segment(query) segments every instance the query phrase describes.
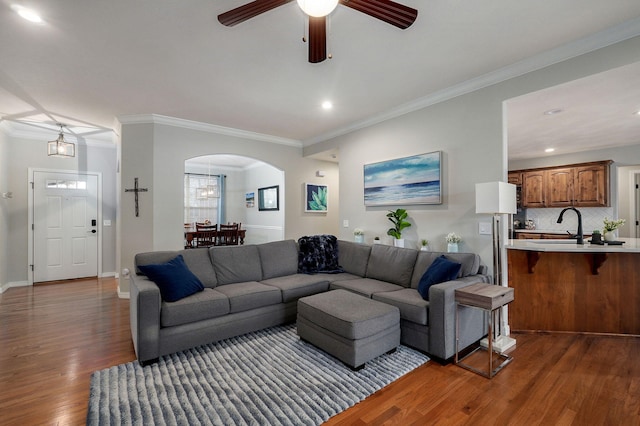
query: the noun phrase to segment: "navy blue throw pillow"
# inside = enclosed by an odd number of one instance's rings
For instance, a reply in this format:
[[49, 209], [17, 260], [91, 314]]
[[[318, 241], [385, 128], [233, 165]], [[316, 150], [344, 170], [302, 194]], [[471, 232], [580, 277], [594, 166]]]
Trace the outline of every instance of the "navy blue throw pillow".
[[440, 257], [436, 258], [422, 276], [418, 285], [418, 292], [420, 293], [424, 300], [429, 300], [429, 289], [432, 285], [447, 281], [454, 280], [458, 275], [462, 265], [459, 263], [451, 261], [442, 254]]
[[189, 270], [185, 263], [182, 255], [178, 255], [177, 257], [166, 263], [160, 264], [138, 265], [138, 269], [158, 286], [163, 300], [167, 302], [174, 302], [200, 291], [204, 291], [204, 287], [200, 280]]

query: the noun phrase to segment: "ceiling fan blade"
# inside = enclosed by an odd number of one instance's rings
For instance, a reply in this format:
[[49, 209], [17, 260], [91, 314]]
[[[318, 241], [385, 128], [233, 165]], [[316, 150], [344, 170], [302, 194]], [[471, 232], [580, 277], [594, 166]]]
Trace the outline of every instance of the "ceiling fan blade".
[[233, 26], [275, 8], [293, 1], [294, 0], [256, 0], [219, 15], [217, 16], [220, 23], [226, 26]]
[[326, 47], [326, 17], [313, 17], [309, 16], [309, 63], [318, 63], [323, 61], [327, 58]]
[[417, 10], [390, 0], [340, 0], [340, 3], [345, 6], [354, 9], [390, 24], [402, 29], [405, 29], [412, 25], [417, 17], [418, 12]]

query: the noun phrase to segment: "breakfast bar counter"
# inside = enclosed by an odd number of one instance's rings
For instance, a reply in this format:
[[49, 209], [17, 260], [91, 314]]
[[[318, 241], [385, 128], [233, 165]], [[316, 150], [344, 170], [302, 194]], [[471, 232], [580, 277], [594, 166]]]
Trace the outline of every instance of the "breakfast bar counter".
[[514, 288], [515, 298], [509, 309], [509, 322], [513, 330], [553, 331], [640, 335], [640, 238], [619, 238], [620, 245], [595, 245], [587, 242], [583, 245], [576, 244], [575, 240], [509, 240], [507, 244], [509, 286]]

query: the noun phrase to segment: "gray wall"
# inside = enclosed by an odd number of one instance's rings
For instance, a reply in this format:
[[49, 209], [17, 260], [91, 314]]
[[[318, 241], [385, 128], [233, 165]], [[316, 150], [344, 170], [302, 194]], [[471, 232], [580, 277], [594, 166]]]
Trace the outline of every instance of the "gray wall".
[[102, 172], [103, 219], [112, 219], [112, 227], [103, 227], [102, 240], [102, 275], [114, 275], [116, 271], [116, 213], [117, 209], [116, 188], [116, 150], [114, 146], [104, 146], [82, 143], [78, 143], [76, 149], [76, 157], [72, 159], [48, 157], [46, 151], [46, 140], [17, 138], [5, 136], [6, 153], [11, 156], [11, 161], [6, 160], [6, 165], [0, 175], [8, 174], [8, 190], [13, 192], [13, 199], [1, 201], [4, 208], [5, 217], [2, 229], [8, 229], [6, 238], [2, 238], [11, 249], [6, 251], [6, 261], [0, 255], [0, 270], [6, 270], [6, 283], [23, 284], [28, 280], [28, 172], [29, 167], [53, 170], [62, 170]]
[[351, 239], [353, 227], [364, 228], [368, 242], [376, 235], [384, 235], [389, 225], [385, 217], [386, 208], [365, 208], [363, 204], [362, 167], [368, 163], [438, 150], [443, 150], [443, 173], [444, 203], [437, 206], [407, 206], [413, 226], [406, 231], [406, 237], [414, 247], [421, 238], [429, 238], [431, 250], [445, 250], [444, 236], [453, 230], [463, 237], [462, 250], [478, 252], [486, 264], [492, 265], [491, 236], [478, 235], [478, 221], [490, 222], [490, 217], [475, 214], [475, 183], [500, 180], [506, 181], [506, 137], [503, 133], [503, 101], [521, 95], [631, 63], [640, 60], [640, 36], [630, 39], [458, 97], [333, 139], [305, 147], [305, 156], [337, 148], [340, 153], [340, 221], [349, 219], [350, 229], [340, 228], [340, 238]]
[[[9, 214], [8, 212], [11, 199], [3, 199], [0, 195], [0, 292], [2, 292], [8, 282], [8, 233], [9, 229], [8, 218]], [[9, 181], [8, 164], [9, 148], [8, 138], [0, 128], [0, 193], [4, 193], [10, 191]]]
[[[145, 251], [180, 249], [183, 245], [183, 199], [182, 178], [185, 159], [210, 154], [231, 154], [257, 158], [283, 171], [285, 191], [283, 207], [285, 214], [285, 238], [294, 238], [311, 233], [337, 234], [337, 209], [325, 215], [304, 214], [302, 210], [302, 193], [300, 189], [303, 182], [315, 180], [315, 171], [331, 167], [324, 161], [302, 158], [302, 148], [239, 137], [213, 133], [209, 131], [155, 123], [128, 123], [123, 119], [121, 135], [121, 180], [124, 187], [132, 186], [134, 177], [140, 177], [140, 186], [149, 188], [150, 192], [140, 195], [140, 217], [134, 217], [133, 195], [120, 192], [122, 207], [120, 225], [121, 247], [119, 268], [132, 270], [134, 254]], [[128, 293], [128, 280], [122, 278], [118, 292]]]

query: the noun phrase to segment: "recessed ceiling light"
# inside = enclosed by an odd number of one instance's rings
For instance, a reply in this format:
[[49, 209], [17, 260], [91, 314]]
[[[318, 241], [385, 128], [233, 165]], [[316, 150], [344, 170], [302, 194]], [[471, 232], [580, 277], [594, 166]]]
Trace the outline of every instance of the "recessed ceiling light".
[[634, 115], [636, 115], [640, 116], [640, 110], [639, 110], [635, 112]]
[[333, 108], [333, 104], [329, 101], [324, 101], [322, 104], [322, 108], [326, 110], [329, 110]]
[[553, 148], [548, 148], [546, 149], [545, 150], [546, 153], [554, 152], [556, 150]]
[[18, 15], [27, 20], [34, 23], [42, 23], [43, 21], [39, 14], [35, 10], [31, 9], [15, 4], [10, 7], [18, 14]]
[[555, 115], [560, 113], [564, 111], [564, 110], [560, 108], [558, 108], [554, 109], [548, 110], [543, 113], [546, 115]]

